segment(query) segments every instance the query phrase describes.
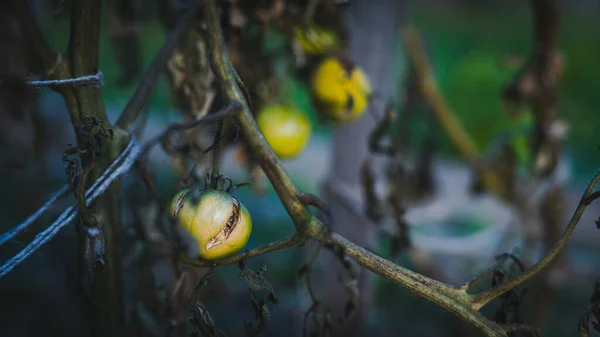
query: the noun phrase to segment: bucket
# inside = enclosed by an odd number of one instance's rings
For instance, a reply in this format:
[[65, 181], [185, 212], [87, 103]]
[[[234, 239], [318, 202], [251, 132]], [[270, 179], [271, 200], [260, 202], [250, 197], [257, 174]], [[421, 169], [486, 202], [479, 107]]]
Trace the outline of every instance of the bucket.
[[437, 191], [435, 198], [425, 204], [408, 207], [405, 217], [410, 226], [411, 241], [416, 247], [429, 254], [439, 272], [445, 276], [445, 282], [458, 284], [468, 280], [491, 264], [496, 255], [513, 250], [514, 246], [520, 245], [521, 239], [514, 227], [518, 216], [509, 205], [489, 194], [476, 196], [469, 194], [470, 174], [468, 167], [454, 164], [450, 162], [439, 162], [434, 166]]

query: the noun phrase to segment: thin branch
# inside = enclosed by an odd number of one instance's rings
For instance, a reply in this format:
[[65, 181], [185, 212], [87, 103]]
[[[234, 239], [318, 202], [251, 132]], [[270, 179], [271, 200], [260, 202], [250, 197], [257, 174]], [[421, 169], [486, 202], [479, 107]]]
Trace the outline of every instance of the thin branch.
[[163, 142], [174, 134], [182, 131], [191, 129], [199, 126], [216, 122], [235, 116], [240, 109], [240, 105], [235, 103], [230, 104], [222, 110], [218, 112], [207, 115], [204, 118], [186, 121], [181, 123], [175, 123], [169, 126], [162, 132], [148, 141], [146, 143], [142, 148], [142, 156], [144, 156], [156, 145]]
[[522, 332], [527, 334], [533, 337], [541, 337], [541, 335], [538, 330], [534, 328], [527, 325], [519, 324], [515, 324], [517, 325], [507, 325], [502, 327], [507, 333], [512, 332]]
[[210, 188], [216, 188], [218, 184], [219, 178], [218, 180], [219, 174], [219, 166], [220, 146], [223, 128], [224, 126], [224, 122], [220, 121], [217, 127], [215, 134], [213, 143], [211, 144], [212, 154], [212, 168], [211, 177], [212, 175], [211, 184]]
[[144, 162], [142, 160], [138, 160], [135, 166], [136, 170], [143, 182], [145, 186], [148, 190], [151, 196], [158, 205], [162, 208], [164, 208], [164, 204], [158, 194], [147, 169]]
[[311, 275], [314, 270], [319, 255], [324, 245], [324, 241], [318, 243], [318, 246], [313, 255], [309, 263], [305, 272], [305, 277], [307, 289], [314, 306], [315, 305], [320, 302], [314, 291], [313, 286]]
[[598, 194], [591, 193], [600, 179], [600, 170], [592, 179], [584, 192], [578, 205], [567, 226], [561, 235], [557, 243], [544, 258], [524, 273], [511, 279], [504, 283], [498, 286], [476, 295], [472, 299], [470, 304], [474, 309], [479, 310], [493, 299], [523, 283], [542, 270], [559, 254], [578, 223], [585, 209], [589, 204], [591, 195], [597, 196]]
[[260, 130], [250, 110], [242, 82], [228, 57], [217, 12], [215, 0], [207, 0], [203, 2], [203, 13], [206, 27], [204, 31], [210, 52], [211, 67], [222, 92], [230, 101], [240, 104], [243, 109], [235, 116], [235, 120], [254, 157], [259, 161], [263, 170], [269, 179], [287, 212], [291, 217], [299, 233], [312, 236], [323, 231], [322, 224], [317, 225], [310, 221], [312, 217], [307, 207], [298, 197], [299, 191], [282, 166]]
[[197, 1], [192, 1], [188, 11], [179, 21], [177, 26], [170, 35], [148, 69], [144, 73], [136, 90], [121, 114], [116, 123], [117, 126], [124, 129], [128, 129], [133, 123], [149, 99], [151, 94], [160, 74], [166, 69], [166, 65], [179, 41], [187, 32], [189, 27], [195, 18], [199, 8]]
[[[292, 236], [292, 237], [270, 243], [224, 259], [216, 262], [216, 263], [217, 265], [234, 264], [246, 258], [250, 258], [283, 249], [289, 248], [293, 246], [298, 246], [306, 242], [308, 240], [297, 235]], [[192, 260], [187, 258], [184, 253], [181, 257], [184, 263], [200, 267], [206, 267], [214, 265], [215, 262], [200, 260]]]
[[590, 205], [592, 202], [599, 198], [600, 198], [600, 191], [595, 191], [580, 201], [586, 206]]
[[[318, 257], [326, 242], [320, 241], [309, 263], [302, 266], [298, 272], [298, 275], [304, 275], [307, 291], [312, 302], [312, 304], [306, 312], [304, 316], [303, 331], [302, 336], [307, 336], [314, 335], [308, 333], [309, 319], [312, 312], [314, 323], [319, 321], [318, 317], [320, 312], [326, 315], [330, 312], [326, 307], [323, 307], [315, 292], [312, 278], [312, 274], [315, 268]], [[328, 329], [324, 325], [321, 329]]]
[[497, 257], [495, 262], [490, 266], [486, 269], [480, 273], [471, 280], [462, 285], [455, 287], [458, 289], [465, 291], [469, 289], [479, 282], [484, 278], [489, 275], [508, 260], [512, 260], [514, 263], [518, 264], [522, 271], [525, 269], [523, 265], [520, 260], [519, 260], [512, 254], [505, 253]]
[[312, 206], [318, 209], [326, 215], [328, 219], [327, 218], [328, 223], [333, 221], [333, 215], [332, 211], [330, 207], [324, 200], [317, 196], [309, 193], [301, 193], [297, 196], [303, 203], [309, 206]]
[[345, 254], [355, 259], [360, 265], [393, 282], [408, 289], [412, 292], [423, 297], [436, 304], [454, 313], [467, 322], [471, 324], [479, 329], [488, 336], [494, 337], [507, 336], [506, 332], [496, 323], [486, 318], [480, 313], [474, 310], [469, 305], [469, 295], [443, 283], [433, 280], [422, 275], [402, 267], [367, 250], [354, 244], [337, 234], [333, 234], [330, 242], [344, 248]]

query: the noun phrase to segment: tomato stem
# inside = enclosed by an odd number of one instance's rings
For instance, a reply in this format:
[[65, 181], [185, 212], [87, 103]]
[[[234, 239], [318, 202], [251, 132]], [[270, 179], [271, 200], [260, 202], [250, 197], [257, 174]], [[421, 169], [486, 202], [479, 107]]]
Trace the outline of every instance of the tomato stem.
[[223, 121], [220, 121], [217, 127], [212, 147], [213, 156], [213, 160], [212, 175], [210, 183], [210, 188], [217, 188], [219, 180], [219, 159], [220, 141], [224, 123]]

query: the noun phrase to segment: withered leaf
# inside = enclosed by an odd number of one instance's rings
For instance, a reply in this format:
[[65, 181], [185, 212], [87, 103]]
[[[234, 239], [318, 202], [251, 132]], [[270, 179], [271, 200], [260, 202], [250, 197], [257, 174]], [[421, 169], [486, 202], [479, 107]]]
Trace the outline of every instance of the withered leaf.
[[580, 320], [578, 324], [579, 337], [580, 336], [589, 336], [589, 315], [587, 314], [585, 314]]
[[242, 272], [243, 271], [246, 270], [247, 258], [245, 255], [238, 263], [238, 266]]
[[256, 292], [263, 290], [265, 290], [269, 292], [268, 300], [276, 304], [279, 302], [275, 296], [272, 286], [264, 276], [249, 269], [243, 269], [240, 274], [246, 281], [251, 291]]
[[193, 316], [191, 322], [198, 336], [217, 337], [222, 337], [227, 336], [215, 326], [213, 321], [210, 315], [206, 309], [201, 305], [198, 304], [194, 306], [193, 312]]
[[209, 270], [200, 280], [196, 287], [196, 292], [198, 292], [202, 289], [207, 290], [209, 286], [209, 282], [210, 278], [214, 275], [217, 265], [213, 265]]
[[251, 301], [252, 307], [255, 313], [255, 316], [258, 321], [258, 325], [255, 329], [252, 323], [248, 321], [244, 321], [244, 326], [246, 334], [251, 337], [258, 336], [264, 331], [271, 321], [271, 317], [268, 308], [263, 300], [258, 300], [251, 296]]

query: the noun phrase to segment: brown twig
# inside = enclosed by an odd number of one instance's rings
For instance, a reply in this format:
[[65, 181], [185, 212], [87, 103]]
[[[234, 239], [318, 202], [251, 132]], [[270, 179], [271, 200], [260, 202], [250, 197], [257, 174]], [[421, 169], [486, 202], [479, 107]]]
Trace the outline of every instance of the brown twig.
[[[113, 183], [94, 203], [90, 209], [92, 216], [98, 220], [100, 228], [104, 236], [101, 250], [103, 263], [102, 268], [96, 268], [90, 288], [91, 292], [90, 309], [92, 329], [95, 336], [122, 336], [124, 332], [125, 318], [123, 303], [123, 293], [121, 239], [122, 221], [121, 217], [120, 188], [119, 183]], [[98, 73], [100, 28], [102, 8], [99, 0], [88, 1], [74, 0], [71, 7], [71, 25], [69, 42], [67, 52], [56, 58], [55, 63], [45, 67], [47, 79], [60, 79], [81, 77]], [[96, 86], [61, 86], [55, 88], [63, 97], [75, 128], [78, 144], [83, 144], [85, 135], [78, 130], [77, 125], [89, 117], [108, 124], [108, 121], [100, 87]], [[116, 130], [113, 140], [106, 140], [105, 151], [96, 159], [89, 181], [95, 181], [121, 152], [126, 136]], [[81, 163], [85, 166], [89, 164], [88, 158]], [[91, 237], [83, 237], [79, 240], [89, 240]]]
[[475, 295], [471, 301], [471, 306], [477, 310], [483, 307], [493, 299], [505, 292], [512, 289], [526, 281], [541, 271], [556, 258], [568, 240], [580, 219], [585, 209], [589, 204], [590, 196], [593, 190], [600, 179], [600, 171], [592, 179], [585, 190], [577, 207], [567, 226], [560, 236], [559, 240], [543, 259], [537, 263], [531, 268], [524, 273], [511, 279], [500, 285], [482, 293]]
[[324, 200], [317, 196], [309, 193], [299, 193], [298, 197], [302, 202], [308, 206], [312, 206], [318, 209], [326, 215], [328, 219], [327, 218], [328, 223], [333, 221], [333, 214], [328, 204]]
[[205, 22], [207, 26], [205, 31], [206, 39], [210, 52], [211, 67], [223, 93], [230, 101], [241, 105], [242, 109], [234, 118], [240, 128], [243, 137], [246, 141], [254, 156], [261, 164], [263, 170], [271, 182], [287, 212], [292, 215], [292, 220], [300, 233], [308, 235], [313, 233], [308, 233], [316, 230], [320, 232], [323, 228], [307, 228], [310, 221], [311, 215], [306, 206], [298, 197], [299, 193], [295, 185], [286, 173], [272, 149], [265, 140], [251, 112], [242, 82], [229, 60], [223, 38], [214, 0], [204, 1], [203, 12]]
[[[234, 264], [246, 258], [250, 258], [276, 251], [300, 245], [302, 245], [307, 240], [297, 235], [295, 235], [289, 238], [277, 241], [261, 246], [222, 260], [218, 261], [217, 265]], [[183, 255], [181, 257], [184, 262], [191, 265], [202, 267], [212, 266], [215, 262], [211, 262], [202, 260], [191, 260]]]
[[506, 325], [508, 326], [503, 326], [504, 331], [508, 333], [515, 332], [522, 332], [527, 334], [533, 337], [541, 337], [541, 335], [538, 330], [534, 328], [527, 325]]
[[203, 125], [218, 122], [236, 115], [240, 108], [240, 104], [232, 103], [218, 112], [210, 114], [201, 119], [191, 120], [185, 122], [172, 124], [169, 126], [158, 135], [149, 140], [142, 148], [140, 157], [144, 157], [154, 146], [165, 141], [174, 134], [180, 132], [194, 128]]
[[525, 268], [522, 263], [518, 258], [512, 254], [505, 253], [500, 255], [496, 257], [496, 261], [490, 266], [486, 269], [480, 273], [471, 280], [462, 285], [455, 287], [465, 291], [469, 289], [486, 277], [490, 275], [499, 267], [503, 265], [507, 260], [511, 260], [519, 266], [520, 270], [524, 270]]

